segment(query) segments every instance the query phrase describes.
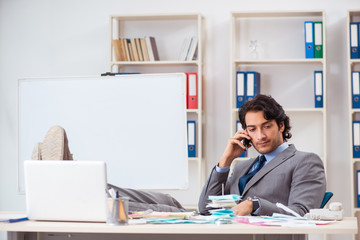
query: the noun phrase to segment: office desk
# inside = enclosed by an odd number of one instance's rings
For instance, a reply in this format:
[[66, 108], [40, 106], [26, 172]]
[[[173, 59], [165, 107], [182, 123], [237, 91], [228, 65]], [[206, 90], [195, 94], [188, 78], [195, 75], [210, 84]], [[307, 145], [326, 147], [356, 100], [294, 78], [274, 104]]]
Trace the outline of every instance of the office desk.
[[146, 224], [137, 225], [111, 226], [102, 223], [66, 222], [34, 221], [26, 221], [14, 223], [0, 223], [0, 231], [4, 231], [11, 232], [8, 239], [19, 239], [18, 235], [13, 235], [17, 233], [50, 233], [53, 235], [61, 232], [63, 236], [70, 236], [82, 233], [100, 236], [98, 234], [112, 236], [116, 235], [118, 237], [123, 236], [127, 239], [161, 239], [169, 239], [169, 235], [173, 239], [183, 239], [185, 235], [187, 239], [191, 235], [196, 235], [197, 239], [201, 236], [206, 236], [206, 239], [212, 238], [218, 239], [220, 235], [232, 235], [247, 234], [357, 234], [357, 219], [354, 217], [348, 217], [341, 221], [314, 227], [300, 227], [256, 226], [242, 223], [224, 224], [220, 225], [212, 224]]

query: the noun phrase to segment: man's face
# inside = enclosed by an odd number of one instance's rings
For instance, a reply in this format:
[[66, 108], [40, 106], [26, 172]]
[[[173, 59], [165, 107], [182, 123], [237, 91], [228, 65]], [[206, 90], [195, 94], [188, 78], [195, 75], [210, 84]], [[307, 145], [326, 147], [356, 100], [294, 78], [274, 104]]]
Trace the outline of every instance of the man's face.
[[275, 120], [266, 120], [264, 117], [263, 111], [259, 111], [255, 112], [251, 111], [246, 113], [245, 117], [246, 129], [251, 139], [253, 147], [261, 154], [265, 154], [269, 153], [273, 151], [284, 142], [282, 134], [284, 130], [284, 125], [282, 122], [279, 128]]

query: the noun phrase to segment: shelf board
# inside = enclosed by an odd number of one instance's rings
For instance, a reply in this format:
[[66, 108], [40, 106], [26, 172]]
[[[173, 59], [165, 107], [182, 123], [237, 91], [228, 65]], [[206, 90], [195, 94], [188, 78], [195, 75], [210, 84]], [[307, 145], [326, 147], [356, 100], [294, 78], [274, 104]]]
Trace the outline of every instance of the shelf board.
[[349, 60], [350, 64], [353, 64], [360, 63], [360, 59], [351, 59]]
[[198, 109], [186, 109], [186, 112], [189, 113], [195, 113], [200, 114], [200, 110]]
[[199, 65], [199, 61], [114, 61], [116, 62], [111, 62], [111, 65], [130, 66], [161, 66], [180, 65], [192, 65], [196, 66]]
[[324, 112], [324, 109], [323, 108], [285, 108], [285, 110], [284, 108], [285, 112], [322, 112], [320, 113]]
[[360, 109], [351, 109], [351, 114], [358, 113], [360, 113]]
[[201, 14], [191, 14], [186, 13], [182, 14], [161, 14], [155, 15], [151, 14], [147, 15], [112, 15], [111, 17], [117, 20], [126, 21], [141, 21], [158, 20], [162, 20], [160, 21], [167, 20], [193, 20], [197, 20], [199, 16], [203, 17], [202, 16]]
[[270, 12], [233, 12], [231, 16], [239, 18], [242, 17], [250, 18], [248, 17], [260, 18], [271, 17], [269, 18], [280, 17], [322, 17], [323, 15], [323, 11], [284, 11], [286, 12], [280, 11], [272, 11]]
[[313, 63], [323, 64], [323, 59], [317, 58], [319, 59], [240, 59], [234, 60], [234, 63], [237, 64], [315, 64]]
[[[353, 164], [358, 163], [360, 163], [360, 158], [352, 158], [352, 160]], [[352, 153], [351, 154], [352, 156]]]
[[201, 160], [197, 157], [189, 157], [188, 160], [191, 161], [199, 161]]

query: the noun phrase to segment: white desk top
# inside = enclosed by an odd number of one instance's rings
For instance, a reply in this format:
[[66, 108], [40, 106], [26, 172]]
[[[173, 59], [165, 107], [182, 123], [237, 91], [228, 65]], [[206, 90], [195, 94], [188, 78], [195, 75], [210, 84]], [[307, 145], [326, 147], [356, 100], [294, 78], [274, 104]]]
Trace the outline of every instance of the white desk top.
[[0, 231], [25, 232], [55, 232], [78, 233], [108, 233], [131, 234], [215, 234], [357, 234], [357, 218], [353, 217], [347, 217], [344, 220], [326, 225], [319, 225], [315, 227], [298, 227], [257, 226], [240, 223], [218, 225], [212, 224], [146, 224], [138, 225], [110, 226], [103, 223], [66, 222], [34, 221], [26, 221], [14, 223], [0, 223]]

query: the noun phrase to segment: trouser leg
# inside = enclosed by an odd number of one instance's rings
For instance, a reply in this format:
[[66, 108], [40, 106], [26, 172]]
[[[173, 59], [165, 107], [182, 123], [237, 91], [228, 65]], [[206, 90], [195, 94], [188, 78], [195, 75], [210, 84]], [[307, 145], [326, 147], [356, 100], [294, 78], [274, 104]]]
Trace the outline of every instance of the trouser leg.
[[181, 212], [186, 211], [177, 200], [170, 196], [171, 195], [155, 192], [147, 192], [139, 190], [124, 188], [120, 188], [114, 185], [108, 184], [108, 186], [112, 188], [119, 193], [120, 196], [124, 196], [129, 197], [129, 211], [144, 211], [150, 209], [155, 211], [170, 212]]

